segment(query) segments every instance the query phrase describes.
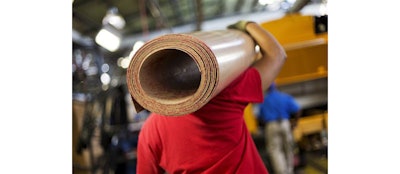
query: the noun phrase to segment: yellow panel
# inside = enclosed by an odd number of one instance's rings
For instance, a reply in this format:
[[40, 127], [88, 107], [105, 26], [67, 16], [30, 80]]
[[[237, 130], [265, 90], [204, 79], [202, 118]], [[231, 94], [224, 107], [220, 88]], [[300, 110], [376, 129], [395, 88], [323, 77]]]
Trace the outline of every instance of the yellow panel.
[[287, 59], [276, 79], [277, 85], [287, 84], [327, 77], [328, 73], [327, 57], [328, 55], [328, 33], [315, 34], [314, 29], [314, 16], [309, 16], [298, 14], [290, 14], [276, 20], [261, 23], [261, 26], [271, 32], [283, 46], [287, 54]]
[[324, 120], [323, 124], [324, 122], [324, 126], [326, 130], [327, 132], [328, 130], [328, 113], [325, 113], [323, 116], [323, 122]]
[[293, 81], [303, 80], [303, 81], [308, 80], [312, 80], [308, 78], [318, 77], [322, 78], [327, 76], [328, 67], [327, 60], [327, 44], [320, 45], [299, 49], [287, 51], [288, 58], [287, 59], [276, 79], [277, 83], [280, 81], [284, 81], [289, 79], [293, 79]]
[[314, 39], [319, 37], [314, 32], [314, 16], [310, 16], [298, 14], [289, 14], [279, 19], [265, 22], [260, 24], [262, 27], [266, 29], [273, 34], [282, 45], [299, 42]]
[[298, 141], [304, 136], [315, 133], [317, 133], [323, 130], [327, 130], [328, 124], [328, 117], [327, 113], [323, 113], [325, 114], [321, 114], [303, 117], [299, 118], [297, 125], [297, 126], [292, 132], [295, 140]]
[[322, 115], [317, 115], [319, 116], [312, 116], [311, 118], [307, 118], [307, 117], [301, 120], [299, 120], [299, 127], [301, 130], [303, 135], [305, 135], [315, 133], [321, 131], [323, 128], [323, 122]]
[[244, 118], [246, 125], [248, 129], [251, 134], [256, 134], [258, 129], [258, 124], [255, 114], [254, 116], [253, 108], [253, 104], [250, 103], [245, 109], [244, 112]]

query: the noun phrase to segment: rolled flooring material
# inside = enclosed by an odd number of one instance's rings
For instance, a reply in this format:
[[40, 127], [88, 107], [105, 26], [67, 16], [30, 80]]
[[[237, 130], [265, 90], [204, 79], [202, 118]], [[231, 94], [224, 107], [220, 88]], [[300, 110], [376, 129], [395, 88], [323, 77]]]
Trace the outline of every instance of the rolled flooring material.
[[161, 115], [170, 116], [178, 116], [183, 115], [197, 111], [229, 84], [254, 62], [256, 55], [255, 44], [251, 37], [241, 31], [228, 29], [229, 30], [204, 31], [182, 34], [167, 34], [151, 40], [143, 45], [132, 58], [127, 71], [127, 86], [135, 105], [137, 112], [144, 108], [150, 111]]

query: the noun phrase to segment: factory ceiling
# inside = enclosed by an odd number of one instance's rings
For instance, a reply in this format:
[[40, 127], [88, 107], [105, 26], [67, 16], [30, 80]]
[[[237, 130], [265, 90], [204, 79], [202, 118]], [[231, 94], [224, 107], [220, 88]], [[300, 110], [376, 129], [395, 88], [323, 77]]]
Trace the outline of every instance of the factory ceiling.
[[114, 9], [125, 19], [126, 23], [125, 27], [122, 30], [122, 35], [129, 35], [150, 32], [158, 29], [169, 28], [182, 25], [189, 24], [197, 25], [199, 31], [201, 29], [200, 25], [202, 21], [243, 13], [247, 13], [265, 10], [264, 6], [260, 4], [258, 0], [173, 0], [74, 0], [73, 5], [73, 28], [81, 34], [93, 38], [103, 26], [102, 22], [108, 11]]
[[[72, 22], [73, 30], [73, 34], [82, 37], [86, 37], [93, 40], [102, 28], [109, 26], [105, 23], [104, 19], [107, 14], [111, 12], [121, 15], [124, 20], [125, 25], [120, 30], [116, 27], [111, 27], [123, 38], [138, 36], [145, 36], [157, 30], [168, 30], [172, 31], [172, 28], [182, 26], [192, 26], [192, 30], [202, 30], [202, 22], [209, 20], [223, 18], [236, 15], [246, 14], [272, 10], [287, 10], [296, 0], [204, 0], [73, 0]], [[318, 2], [317, 0], [312, 1]]]
[[[111, 76], [111, 83], [113, 78], [121, 78], [123, 82], [124, 71], [123, 62], [132, 56], [134, 45], [136, 41], [144, 41], [149, 40], [158, 35], [163, 34], [158, 31], [164, 31], [171, 33], [198, 31], [213, 28], [224, 28], [229, 24], [236, 22], [246, 16], [245, 18], [256, 21], [265, 21], [271, 14], [271, 12], [282, 14], [289, 11], [297, 11], [302, 8], [306, 4], [326, 2], [326, 0], [215, 0], [73, 0], [72, 9], [72, 19], [73, 61], [74, 85], [74, 91], [79, 91], [84, 78], [87, 83], [86, 86], [93, 87], [96, 89], [85, 89], [89, 91], [97, 91], [99, 87], [99, 76], [106, 72]], [[96, 39], [102, 29], [108, 29], [118, 35], [122, 40], [120, 46], [114, 51], [108, 50], [98, 44]], [[116, 14], [121, 16], [124, 20], [123, 25], [112, 25], [112, 20], [106, 21], [108, 14]], [[111, 42], [110, 38], [105, 42]], [[300, 1], [302, 5], [297, 5]], [[86, 73], [76, 73], [81, 71]]]

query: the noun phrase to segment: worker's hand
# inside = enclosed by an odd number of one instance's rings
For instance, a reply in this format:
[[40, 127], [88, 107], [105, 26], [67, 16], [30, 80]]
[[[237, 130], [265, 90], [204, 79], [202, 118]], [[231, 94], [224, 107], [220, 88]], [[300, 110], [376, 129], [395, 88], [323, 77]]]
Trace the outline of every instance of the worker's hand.
[[246, 25], [251, 22], [253, 21], [249, 21], [241, 20], [233, 24], [227, 26], [229, 27], [226, 28], [231, 29], [236, 29], [247, 33], [246, 26]]

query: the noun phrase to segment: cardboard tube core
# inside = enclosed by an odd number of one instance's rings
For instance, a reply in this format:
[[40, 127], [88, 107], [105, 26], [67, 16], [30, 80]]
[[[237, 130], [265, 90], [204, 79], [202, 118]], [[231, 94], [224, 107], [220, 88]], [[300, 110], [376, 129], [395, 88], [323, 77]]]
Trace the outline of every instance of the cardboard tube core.
[[184, 52], [176, 49], [167, 49], [163, 50], [160, 50], [148, 56], [144, 61], [139, 71], [139, 76], [141, 83], [141, 87], [148, 96], [153, 98], [162, 102], [175, 103], [181, 102], [194, 94], [199, 87], [201, 78], [201, 73], [194, 59]]

